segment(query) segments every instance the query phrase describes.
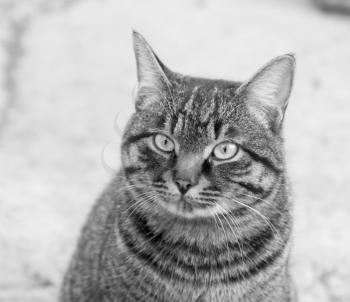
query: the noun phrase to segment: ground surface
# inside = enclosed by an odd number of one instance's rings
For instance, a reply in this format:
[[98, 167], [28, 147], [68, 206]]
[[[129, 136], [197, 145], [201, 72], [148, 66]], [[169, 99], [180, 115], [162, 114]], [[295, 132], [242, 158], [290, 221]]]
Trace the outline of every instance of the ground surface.
[[42, 302], [55, 300], [60, 281], [75, 243], [81, 225], [94, 199], [112, 175], [101, 163], [101, 151], [111, 142], [118, 142], [119, 132], [113, 129], [114, 118], [119, 113], [118, 122], [121, 128], [132, 108], [131, 93], [136, 78], [131, 43], [131, 28], [135, 28], [145, 35], [164, 61], [173, 69], [192, 74], [238, 80], [246, 78], [267, 60], [282, 53], [293, 52], [297, 54], [298, 64], [295, 88], [288, 111], [286, 124], [287, 152], [295, 199], [295, 242], [292, 265], [301, 302], [350, 302], [350, 242], [349, 237], [350, 215], [350, 162], [348, 158], [350, 151], [350, 21], [347, 17], [327, 16], [302, 2], [248, 0], [244, 1], [140, 1], [84, 0], [78, 1], [0, 0], [0, 119], [0, 301]]

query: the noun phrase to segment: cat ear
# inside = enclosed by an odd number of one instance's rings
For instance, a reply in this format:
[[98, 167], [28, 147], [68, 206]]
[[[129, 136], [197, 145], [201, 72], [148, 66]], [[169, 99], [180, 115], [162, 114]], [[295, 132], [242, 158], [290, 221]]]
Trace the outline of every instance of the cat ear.
[[290, 54], [277, 57], [269, 62], [261, 69], [248, 81], [242, 84], [237, 92], [245, 97], [245, 101], [251, 114], [252, 114], [260, 121], [276, 130], [278, 130], [281, 126], [288, 103], [288, 99], [290, 95], [293, 83], [295, 64], [295, 57]]
[[160, 100], [160, 99], [165, 92], [170, 83], [164, 71], [165, 66], [163, 64], [158, 58], [150, 46], [140, 33], [133, 31], [133, 43], [136, 60], [138, 85], [136, 91], [136, 108], [141, 110]]

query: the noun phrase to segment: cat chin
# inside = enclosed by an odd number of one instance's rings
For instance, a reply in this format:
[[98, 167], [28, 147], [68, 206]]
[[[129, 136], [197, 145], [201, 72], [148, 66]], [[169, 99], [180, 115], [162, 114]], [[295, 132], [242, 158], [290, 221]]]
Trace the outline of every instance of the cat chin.
[[166, 201], [162, 200], [158, 200], [159, 205], [167, 212], [175, 216], [184, 218], [188, 219], [203, 218], [207, 218], [222, 214], [226, 212], [224, 208], [214, 203], [213, 205], [203, 207], [203, 205], [199, 202], [192, 200], [176, 199], [178, 200]]

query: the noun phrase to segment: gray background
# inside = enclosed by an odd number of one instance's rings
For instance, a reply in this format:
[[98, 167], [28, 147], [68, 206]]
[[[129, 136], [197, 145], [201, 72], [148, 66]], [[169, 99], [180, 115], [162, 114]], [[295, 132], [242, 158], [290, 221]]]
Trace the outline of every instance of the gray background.
[[137, 29], [145, 36], [165, 63], [174, 70], [195, 75], [241, 80], [245, 79], [272, 57], [289, 52], [297, 54], [297, 76], [286, 119], [285, 131], [288, 162], [295, 202], [295, 232], [292, 267], [299, 290], [300, 302], [350, 301], [350, 244], [349, 240], [350, 212], [350, 162], [348, 158], [350, 151], [350, 17], [323, 13], [308, 2], [275, 0], [213, 1], [206, 0], [150, 1], [82, 0], [78, 1], [2, 0], [0, 4], [0, 286], [0, 301], [54, 301], [61, 278], [73, 249], [81, 226], [93, 202], [112, 175], [101, 160], [112, 168], [118, 165], [117, 149], [120, 133], [114, 129], [114, 119], [118, 113], [117, 128], [122, 128], [133, 107], [131, 94], [136, 78], [131, 39], [131, 28]]

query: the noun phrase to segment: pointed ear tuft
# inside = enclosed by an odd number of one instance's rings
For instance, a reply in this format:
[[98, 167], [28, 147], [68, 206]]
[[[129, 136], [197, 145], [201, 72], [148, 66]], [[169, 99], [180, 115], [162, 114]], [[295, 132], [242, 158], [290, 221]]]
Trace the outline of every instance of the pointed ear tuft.
[[249, 111], [263, 123], [275, 129], [280, 129], [288, 103], [288, 99], [290, 95], [293, 84], [295, 65], [295, 57], [291, 54], [288, 54], [277, 57], [268, 63], [254, 75], [251, 79], [240, 86], [238, 93], [244, 95]]
[[136, 59], [137, 71], [138, 86], [137, 90], [136, 109], [142, 109], [149, 105], [158, 99], [164, 91], [169, 84], [169, 81], [163, 70], [163, 65], [147, 42], [142, 35], [135, 31], [133, 31], [133, 41], [134, 51]]

